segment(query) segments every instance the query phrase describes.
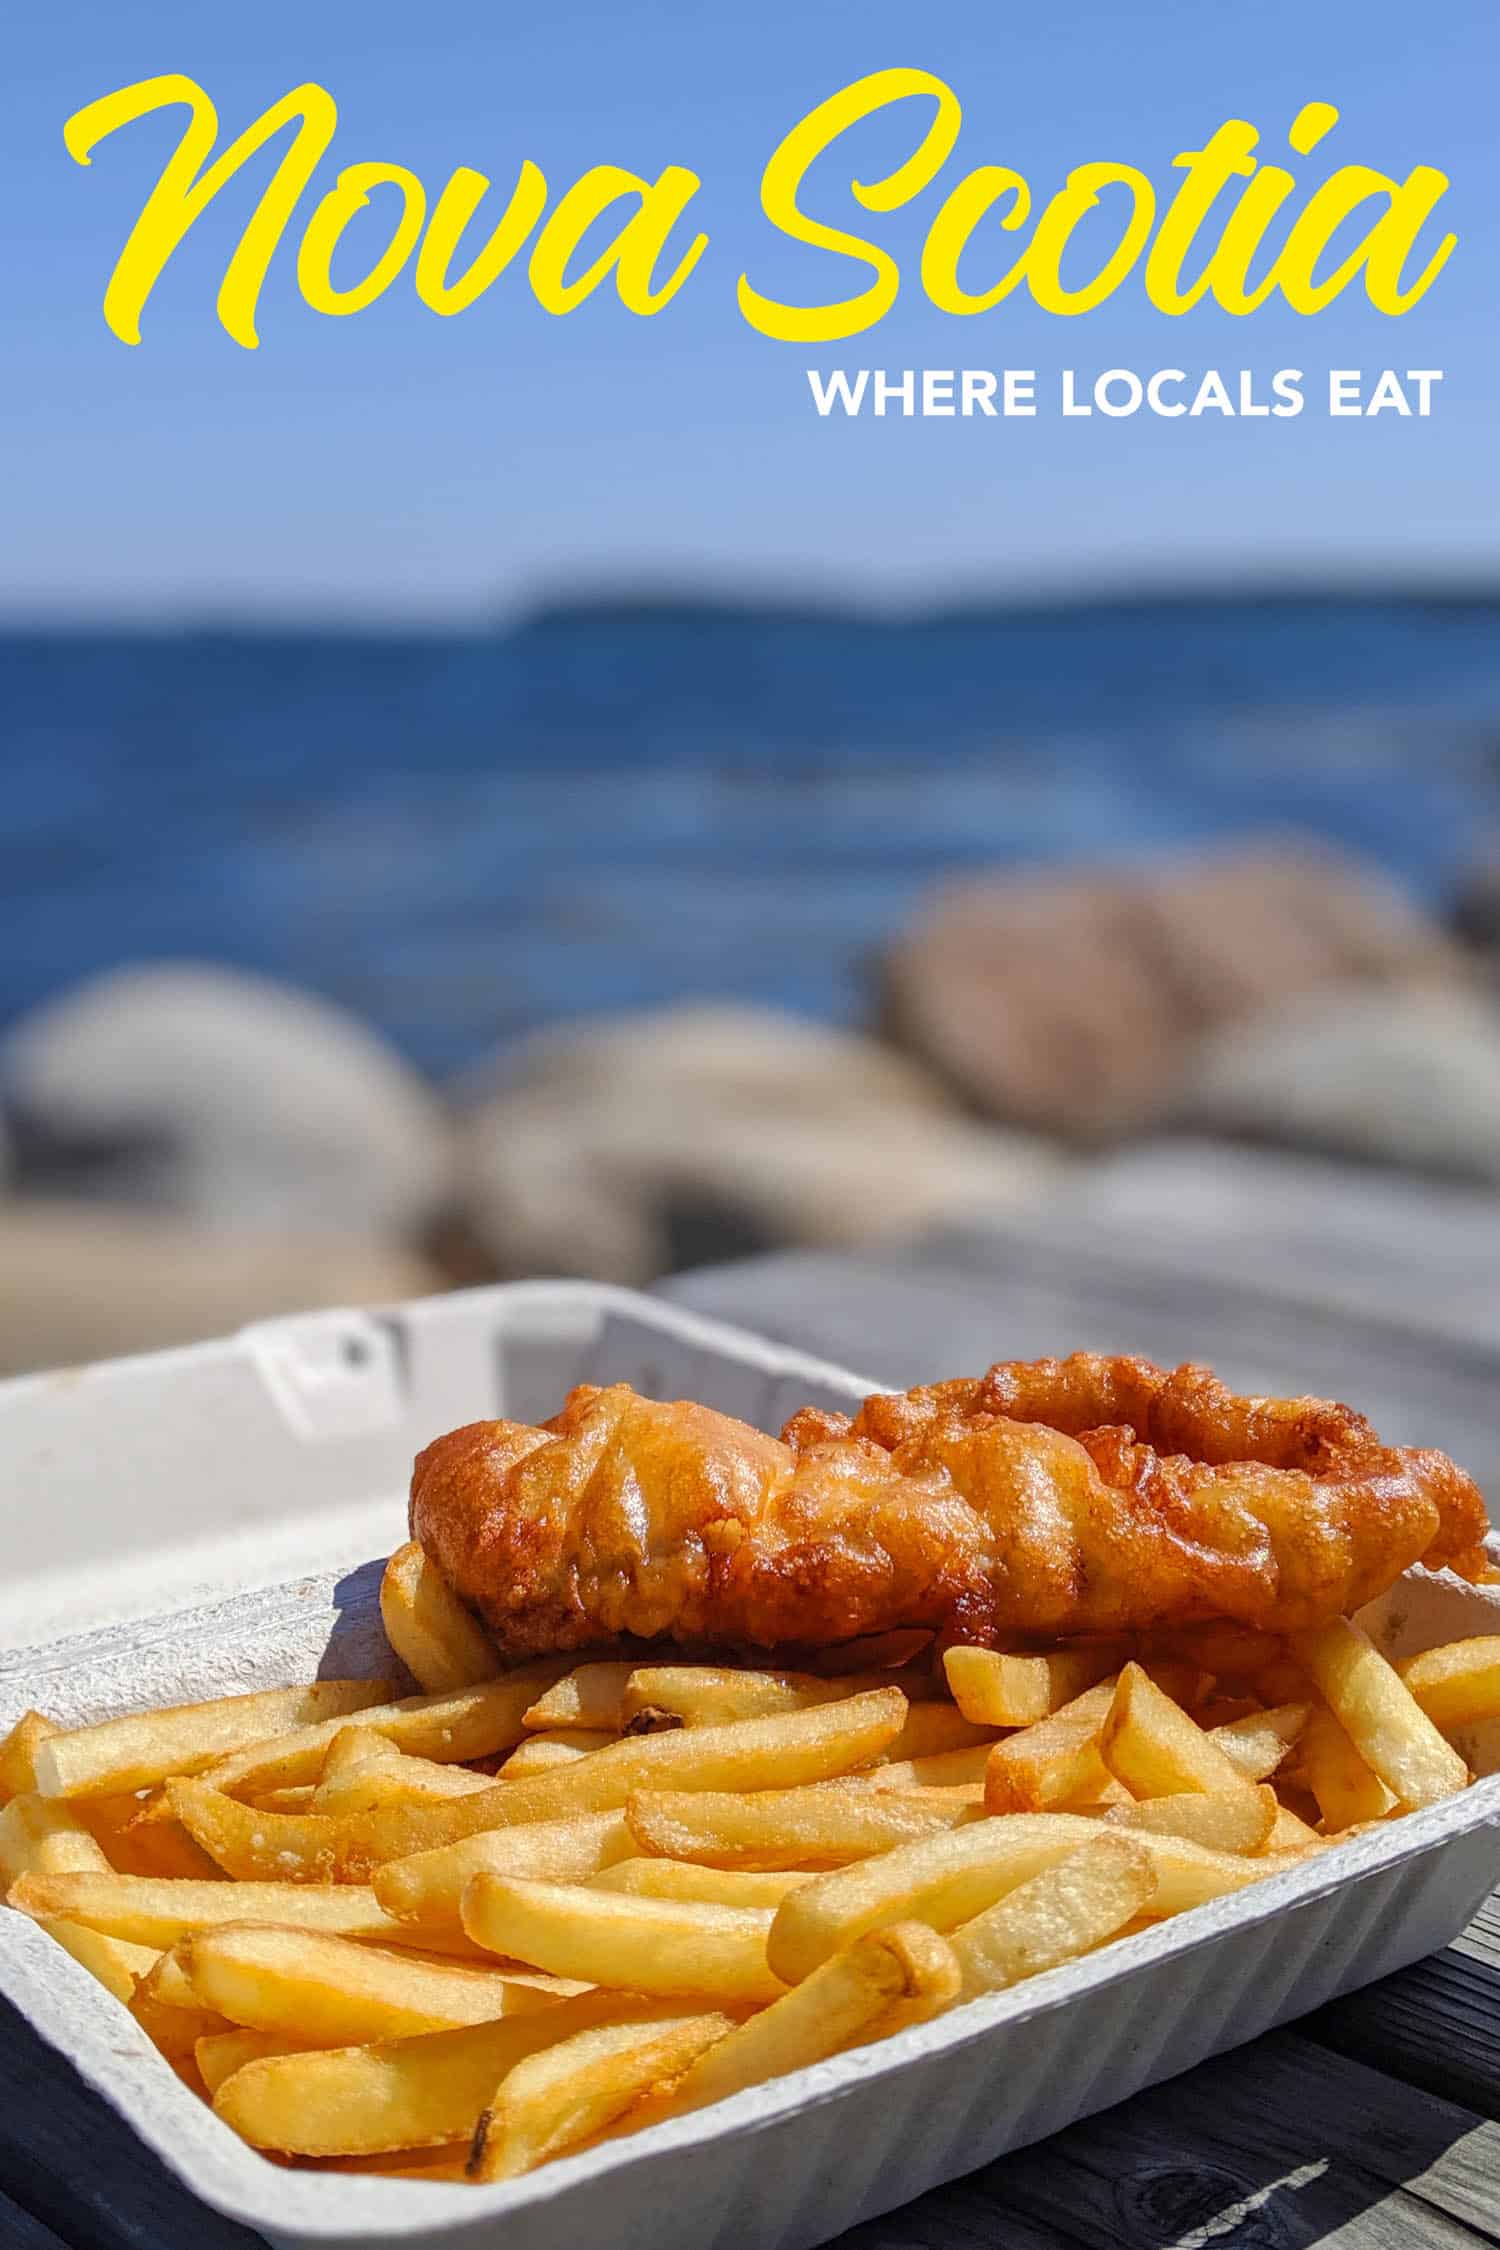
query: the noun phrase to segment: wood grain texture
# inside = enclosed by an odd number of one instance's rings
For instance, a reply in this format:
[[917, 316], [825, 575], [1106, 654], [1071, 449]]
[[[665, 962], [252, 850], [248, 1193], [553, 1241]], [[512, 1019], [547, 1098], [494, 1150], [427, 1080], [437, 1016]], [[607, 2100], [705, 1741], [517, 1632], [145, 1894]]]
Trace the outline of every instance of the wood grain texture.
[[0, 2243], [8, 2250], [71, 2250], [71, 2246], [61, 2237], [4, 2194], [0, 2192]]
[[262, 2237], [213, 2213], [189, 2193], [123, 2121], [91, 2092], [62, 2055], [42, 2042], [9, 2004], [0, 2001], [0, 2190], [72, 2250], [265, 2250]]

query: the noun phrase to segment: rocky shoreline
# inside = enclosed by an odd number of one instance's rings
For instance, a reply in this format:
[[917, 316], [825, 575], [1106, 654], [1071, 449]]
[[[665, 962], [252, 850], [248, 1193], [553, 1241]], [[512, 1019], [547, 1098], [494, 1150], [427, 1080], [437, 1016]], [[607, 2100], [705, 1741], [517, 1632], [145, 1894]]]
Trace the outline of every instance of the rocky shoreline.
[[0, 1036], [0, 1372], [185, 1341], [295, 1306], [389, 1299], [464, 1282], [542, 1272], [639, 1283], [719, 1257], [791, 1247], [851, 1249], [1077, 1198], [1098, 1159], [1144, 1138], [1254, 1140], [1500, 1188], [1500, 1018], [1486, 964], [1500, 921], [1495, 878], [1479, 872], [1447, 931], [1360, 863], [1290, 839], [1141, 875], [1075, 869], [962, 880], [931, 895], [875, 963], [868, 1035], [765, 1009], [711, 1001], [570, 1023], [518, 1042], [450, 1088], [432, 1086], [386, 1041], [342, 1010], [286, 985], [205, 964], [131, 965], [59, 995]]

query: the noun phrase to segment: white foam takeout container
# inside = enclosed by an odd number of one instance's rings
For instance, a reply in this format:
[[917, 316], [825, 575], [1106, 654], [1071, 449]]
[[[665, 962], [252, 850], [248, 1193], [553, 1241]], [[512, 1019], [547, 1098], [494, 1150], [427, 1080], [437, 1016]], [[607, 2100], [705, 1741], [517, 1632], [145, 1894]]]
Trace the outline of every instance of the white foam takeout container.
[[[206, 2203], [296, 2250], [472, 2250], [504, 2240], [525, 2250], [801, 2250], [1438, 1948], [1460, 1932], [1500, 1873], [1500, 1774], [1468, 1791], [1246, 1890], [936, 2021], [690, 2115], [488, 2188], [321, 2174], [274, 2166], [243, 2145], [179, 2082], [126, 2013], [32, 1923], [0, 1913], [0, 1984], [19, 2008]], [[0, 1385], [0, 1526], [22, 1563], [0, 1596], [0, 1727], [33, 1702], [68, 1723], [306, 1677], [389, 1670], [376, 1601], [381, 1557], [404, 1535], [404, 1487], [413, 1451], [441, 1429], [491, 1412], [540, 1419], [575, 1380], [629, 1380], [652, 1395], [694, 1397], [774, 1429], [798, 1403], [849, 1404], [870, 1388], [854, 1376], [629, 1293], [582, 1284], [522, 1284], [368, 1314], [322, 1314], [267, 1324], [203, 1347]], [[1415, 1571], [1366, 1616], [1392, 1653], [1500, 1627], [1500, 1602]]]

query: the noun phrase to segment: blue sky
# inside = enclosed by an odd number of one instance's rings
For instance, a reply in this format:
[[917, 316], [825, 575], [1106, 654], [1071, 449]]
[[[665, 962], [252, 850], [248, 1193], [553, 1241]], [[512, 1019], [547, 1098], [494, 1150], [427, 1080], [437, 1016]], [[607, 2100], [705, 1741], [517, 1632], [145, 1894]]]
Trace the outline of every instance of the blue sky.
[[[558, 588], [666, 582], [832, 592], [879, 601], [1242, 574], [1490, 574], [1499, 516], [1494, 89], [1500, 43], [1491, 0], [1449, 0], [1424, 16], [1388, 0], [1031, 7], [956, 0], [943, 9], [789, 0], [517, 7], [471, 0], [421, 10], [380, 0], [261, 0], [255, 6], [57, 2], [10, 15], [0, 174], [0, 264], [6, 294], [0, 615], [479, 619]], [[1114, 156], [1168, 180], [1170, 159], [1232, 113], [1251, 118], [1275, 151], [1302, 102], [1327, 98], [1344, 111], [1326, 154], [1400, 174], [1419, 161], [1447, 169], [1459, 251], [1422, 306], [1393, 323], [1351, 293], [1313, 322], [1270, 308], [1246, 323], [1206, 308], [1178, 322], [1154, 313], [1132, 283], [1095, 315], [1063, 323], [1019, 302], [963, 323], [932, 310], [912, 282], [879, 330], [817, 352], [755, 336], [734, 307], [741, 267], [770, 289], [815, 277], [759, 214], [761, 166], [791, 122], [845, 82], [898, 62], [936, 71], [965, 104], [964, 134], [936, 194], [889, 220], [864, 220], [910, 267], [943, 184], [980, 161], [1016, 165], [1044, 196], [1073, 163]], [[263, 299], [261, 351], [246, 354], [216, 324], [212, 296], [249, 198], [229, 191], [166, 274], [132, 352], [106, 331], [98, 306], [113, 258], [173, 136], [166, 118], [122, 132], [80, 170], [62, 149], [63, 119], [113, 86], [174, 69], [199, 79], [233, 131], [303, 78], [321, 81], [341, 107], [333, 165], [380, 157], [414, 167], [432, 191], [462, 162], [507, 182], [527, 155], [560, 187], [591, 162], [697, 170], [710, 251], [674, 305], [642, 322], [604, 293], [561, 322], [541, 311], [515, 272], [463, 317], [437, 320], [401, 281], [369, 312], [335, 322], [302, 305], [283, 250]], [[1448, 374], [1431, 421], [1159, 422], [819, 422], [806, 397], [809, 357], [824, 365], [1106, 367], [1439, 366]], [[911, 126], [865, 127], [864, 170]], [[820, 207], [853, 224], [853, 208], [831, 175]]]

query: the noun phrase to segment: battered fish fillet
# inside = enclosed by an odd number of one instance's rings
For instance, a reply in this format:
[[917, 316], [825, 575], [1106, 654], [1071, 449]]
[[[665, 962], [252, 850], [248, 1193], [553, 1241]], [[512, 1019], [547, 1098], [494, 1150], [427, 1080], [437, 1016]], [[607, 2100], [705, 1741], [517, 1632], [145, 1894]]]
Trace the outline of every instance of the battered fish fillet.
[[1417, 1560], [1483, 1578], [1486, 1510], [1474, 1483], [1442, 1453], [1385, 1447], [1362, 1417], [1329, 1401], [1237, 1398], [1204, 1369], [1078, 1354], [1069, 1360], [998, 1364], [984, 1377], [869, 1398], [855, 1419], [805, 1408], [777, 1440], [695, 1403], [653, 1403], [624, 1386], [578, 1389], [546, 1427], [481, 1421], [443, 1436], [417, 1457], [411, 1491], [411, 1527], [451, 1587], [481, 1615], [506, 1654], [563, 1651], [626, 1636], [765, 1648], [829, 1643], [911, 1625], [973, 1643], [1126, 1630], [1217, 1615], [1287, 1632], [1357, 1609]]

